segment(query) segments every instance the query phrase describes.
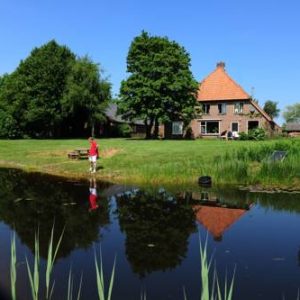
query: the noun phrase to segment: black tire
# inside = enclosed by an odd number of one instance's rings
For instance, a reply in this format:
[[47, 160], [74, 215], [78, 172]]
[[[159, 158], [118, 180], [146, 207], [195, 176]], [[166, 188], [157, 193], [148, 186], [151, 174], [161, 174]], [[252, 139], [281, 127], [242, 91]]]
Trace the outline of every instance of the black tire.
[[209, 176], [200, 176], [198, 179], [198, 183], [201, 185], [211, 185], [212, 183], [211, 177]]

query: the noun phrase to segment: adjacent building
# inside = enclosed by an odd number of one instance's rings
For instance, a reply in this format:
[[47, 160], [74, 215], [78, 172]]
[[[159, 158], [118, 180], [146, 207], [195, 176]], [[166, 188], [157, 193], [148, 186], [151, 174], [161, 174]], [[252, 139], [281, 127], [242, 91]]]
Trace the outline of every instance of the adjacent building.
[[300, 122], [288, 122], [285, 127], [285, 130], [283, 131], [287, 132], [288, 135], [292, 137], [296, 137], [300, 136]]

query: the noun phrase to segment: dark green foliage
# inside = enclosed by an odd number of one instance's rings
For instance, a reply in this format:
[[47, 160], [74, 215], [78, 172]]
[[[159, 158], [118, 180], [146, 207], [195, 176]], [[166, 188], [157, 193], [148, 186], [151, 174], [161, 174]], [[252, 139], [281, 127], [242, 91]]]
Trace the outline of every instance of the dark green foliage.
[[129, 124], [120, 124], [117, 126], [117, 130], [118, 136], [123, 137], [130, 137], [131, 133], [132, 133], [132, 129]]
[[121, 229], [126, 235], [126, 254], [134, 272], [142, 276], [154, 271], [163, 270], [174, 268], [179, 264], [185, 256], [188, 248], [188, 239], [191, 233], [196, 230], [194, 212], [192, 207], [183, 201], [179, 201], [173, 196], [163, 191], [154, 193], [150, 193], [143, 191], [131, 191], [118, 196], [117, 200], [119, 221]]
[[258, 140], [260, 141], [265, 139], [266, 135], [265, 130], [262, 128], [254, 128], [256, 129], [249, 130], [248, 134], [249, 140]]
[[73, 132], [74, 128], [80, 131], [84, 129], [86, 121], [91, 129], [90, 135], [94, 136], [95, 130], [95, 126], [105, 119], [104, 111], [107, 106], [108, 102], [111, 98], [111, 85], [107, 80], [100, 78], [100, 73], [99, 66], [91, 61], [88, 57], [78, 58], [72, 66], [71, 71], [67, 79], [66, 89], [62, 103], [63, 114], [68, 118], [69, 126]]
[[62, 120], [62, 114], [60, 101], [64, 92], [66, 84], [66, 79], [70, 72], [72, 63], [75, 61], [75, 55], [65, 46], [60, 46], [55, 41], [51, 41], [41, 47], [33, 49], [29, 57], [22, 61], [15, 72], [16, 80], [13, 85], [15, 98], [13, 104], [18, 112], [22, 130], [31, 136], [38, 137], [55, 136], [60, 129], [60, 125]]
[[0, 138], [9, 138], [11, 139], [20, 137], [22, 135], [20, 130], [16, 121], [7, 111], [1, 110], [0, 111]]
[[245, 132], [240, 132], [239, 135], [239, 140], [248, 140], [248, 134]]
[[272, 119], [279, 116], [280, 109], [277, 108], [278, 102], [274, 102], [274, 101], [269, 100], [265, 102], [264, 106], [264, 110]]
[[248, 133], [242, 132], [239, 133], [239, 139], [242, 140], [254, 140], [261, 141], [265, 139], [266, 138], [266, 134], [264, 129], [262, 128], [256, 128], [248, 131]]
[[101, 228], [109, 224], [109, 203], [105, 197], [101, 198], [101, 208], [89, 213], [88, 186], [75, 186], [74, 184], [66, 182], [62, 184], [62, 180], [54, 177], [36, 174], [32, 173], [28, 174], [15, 170], [1, 170], [0, 171], [0, 182], [1, 188], [0, 195], [1, 199], [0, 206], [0, 219], [14, 229], [22, 242], [34, 252], [34, 236], [39, 230], [40, 253], [43, 258], [47, 257], [49, 238], [53, 225], [53, 221], [55, 224], [55, 232], [54, 241], [57, 241], [64, 230], [64, 236], [62, 244], [57, 257], [63, 257], [69, 255], [71, 251], [79, 247], [86, 248], [90, 247], [93, 242], [101, 238]]
[[165, 37], [149, 36], [147, 32], [142, 32], [142, 34], [134, 39], [130, 47], [127, 58], [127, 70], [130, 74], [128, 78], [121, 83], [120, 96], [120, 100], [118, 101], [119, 113], [129, 120], [135, 120], [139, 119], [144, 121], [147, 128], [146, 137], [149, 138], [154, 125], [154, 136], [158, 137], [158, 124], [177, 120], [181, 120], [187, 123], [192, 119], [196, 102], [195, 97], [198, 85], [194, 79], [190, 70], [190, 58], [186, 50], [177, 43], [169, 40]]
[[[73, 124], [77, 124], [76, 130], [78, 135], [82, 134], [81, 127], [93, 128], [96, 123], [103, 119], [104, 101], [110, 100], [110, 84], [105, 80], [101, 80], [98, 66], [86, 58], [76, 58], [69, 48], [59, 45], [53, 40], [40, 47], [33, 49], [30, 55], [20, 63], [16, 70], [10, 75], [5, 75], [0, 78], [0, 108], [3, 112], [0, 117], [0, 136], [8, 138], [19, 137], [26, 135], [32, 137], [59, 137], [65, 135], [69, 135]], [[10, 124], [10, 130], [7, 130], [7, 124]]]

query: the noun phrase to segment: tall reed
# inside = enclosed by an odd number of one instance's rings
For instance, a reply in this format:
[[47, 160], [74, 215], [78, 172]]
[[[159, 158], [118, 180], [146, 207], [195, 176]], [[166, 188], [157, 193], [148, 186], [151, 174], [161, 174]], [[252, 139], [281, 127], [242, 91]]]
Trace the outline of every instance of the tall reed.
[[[67, 298], [67, 300], [73, 300], [74, 284], [74, 280], [72, 272], [72, 269], [70, 268], [68, 280]], [[82, 287], [82, 275], [81, 275], [79, 287], [77, 293], [77, 295], [76, 300], [80, 300]]]
[[94, 255], [95, 259], [95, 263], [96, 275], [97, 286], [98, 296], [99, 300], [110, 300], [111, 298], [112, 290], [114, 282], [115, 270], [116, 261], [116, 257], [115, 257], [111, 274], [110, 279], [109, 288], [107, 297], [105, 297], [104, 274], [103, 276], [103, 265], [101, 247], [99, 251], [100, 252], [99, 257], [99, 261], [98, 261], [96, 253], [96, 250]]
[[32, 272], [27, 258], [26, 256], [26, 262], [28, 274], [30, 282], [31, 292], [33, 300], [38, 300], [39, 294], [39, 289], [40, 277], [39, 270], [40, 262], [39, 243], [39, 238], [37, 233], [35, 236], [35, 246], [34, 263], [34, 267]]
[[54, 236], [54, 224], [51, 231], [51, 234], [48, 247], [47, 263], [46, 272], [46, 299], [51, 299], [53, 293], [54, 283], [51, 288], [50, 286], [51, 276], [53, 269], [53, 267], [58, 251], [61, 244], [64, 232], [64, 230], [63, 230], [55, 247], [54, 246], [53, 242]]
[[17, 263], [16, 256], [16, 240], [15, 233], [13, 233], [11, 240], [11, 250], [10, 269], [11, 287], [11, 294], [12, 300], [16, 300], [16, 282], [17, 278], [16, 261]]
[[[234, 278], [235, 274], [233, 274], [229, 287], [227, 281], [227, 275], [225, 278], [224, 290], [222, 292], [220, 287], [216, 269], [214, 271], [212, 283], [210, 286], [210, 272], [212, 259], [208, 260], [207, 247], [207, 238], [203, 247], [200, 239], [200, 248], [201, 270], [201, 277], [202, 285], [201, 300], [215, 300], [213, 299], [222, 300], [231, 300], [233, 297]], [[186, 295], [184, 295], [184, 296], [186, 300]]]

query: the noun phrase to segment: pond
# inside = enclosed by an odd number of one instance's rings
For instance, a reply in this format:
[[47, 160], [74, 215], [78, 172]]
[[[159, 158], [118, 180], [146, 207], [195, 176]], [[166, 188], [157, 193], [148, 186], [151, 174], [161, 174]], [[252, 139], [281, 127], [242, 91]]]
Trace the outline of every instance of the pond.
[[112, 299], [140, 299], [143, 291], [147, 293], [147, 299], [183, 299], [183, 286], [189, 299], [200, 299], [201, 287], [201, 275], [199, 245], [199, 236], [203, 243], [207, 237], [209, 255], [217, 269], [219, 279], [222, 285], [226, 275], [230, 279], [235, 268], [234, 299], [283, 299], [296, 299], [300, 283], [300, 195], [284, 193], [253, 193], [238, 190], [210, 188], [201, 188], [185, 191], [176, 188], [171, 192], [161, 188], [157, 190], [151, 187], [147, 189], [96, 182], [93, 178], [86, 182], [79, 182], [37, 174], [25, 174], [20, 171], [2, 169], [0, 173], [0, 299], [10, 299], [10, 249], [12, 233], [16, 232], [17, 258], [17, 293], [20, 299], [32, 299], [26, 265], [26, 257], [32, 266], [33, 260], [35, 233], [39, 233], [41, 264], [41, 291], [45, 288], [44, 277], [49, 238], [54, 223], [56, 243], [64, 230], [63, 238], [54, 267], [53, 276], [55, 283], [53, 299], [66, 299], [70, 267], [74, 276], [74, 285], [77, 289], [82, 275], [82, 299], [97, 299], [97, 291], [94, 256], [101, 249], [105, 275], [108, 282], [114, 259], [116, 257], [115, 279]]

